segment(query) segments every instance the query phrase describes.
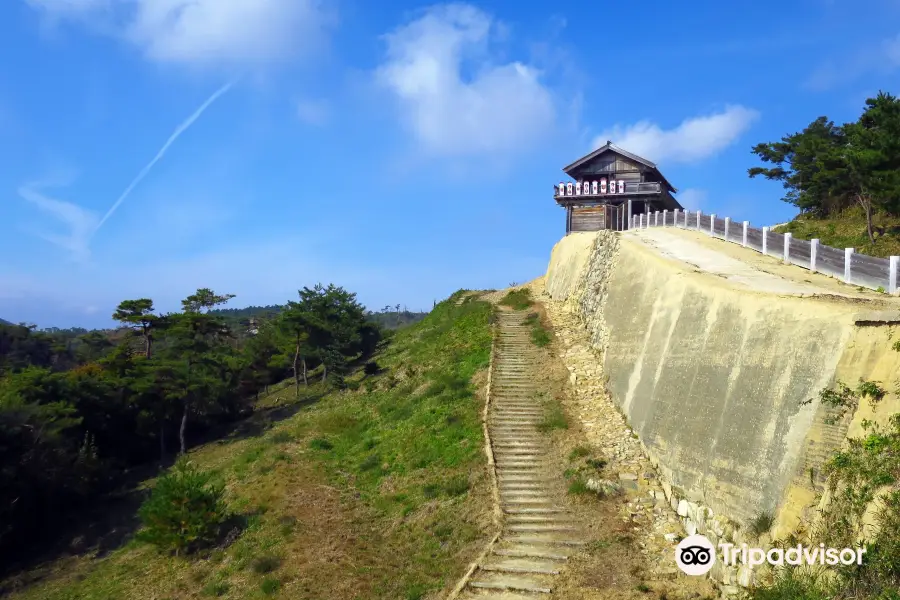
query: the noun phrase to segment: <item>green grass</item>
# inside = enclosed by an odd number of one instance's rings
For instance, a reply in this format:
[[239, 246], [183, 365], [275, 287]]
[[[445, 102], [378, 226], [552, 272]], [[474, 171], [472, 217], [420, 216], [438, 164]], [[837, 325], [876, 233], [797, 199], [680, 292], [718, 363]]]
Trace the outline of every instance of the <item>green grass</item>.
[[526, 288], [520, 288], [522, 289], [511, 290], [500, 300], [500, 304], [507, 306], [516, 310], [525, 310], [531, 307], [533, 303], [530, 290]]
[[545, 404], [545, 412], [542, 420], [537, 425], [538, 430], [544, 432], [548, 432], [559, 429], [568, 429], [569, 423], [566, 415], [561, 405], [558, 401], [552, 401]]
[[575, 460], [579, 458], [588, 457], [591, 453], [591, 449], [586, 446], [581, 445], [576, 447], [570, 452], [569, 457], [570, 460]]
[[[457, 304], [460, 293], [437, 305], [423, 321], [397, 331], [387, 347], [376, 358], [383, 372], [366, 378], [371, 390], [329, 391], [319, 383], [301, 389], [298, 412], [258, 436], [222, 440], [191, 451], [190, 458], [201, 468], [213, 471], [226, 482], [228, 509], [246, 517], [246, 526], [233, 543], [197, 560], [165, 556], [147, 545], [131, 542], [100, 560], [85, 558], [61, 563], [57, 573], [9, 597], [18, 600], [109, 600], [134, 597], [180, 598], [195, 595], [234, 598], [286, 597], [280, 582], [291, 580], [292, 598], [327, 600], [342, 598], [423, 598], [463, 573], [468, 559], [482, 540], [481, 517], [491, 512], [482, 451], [481, 404], [471, 378], [489, 365], [492, 305], [470, 297]], [[320, 529], [338, 546], [328, 551], [341, 562], [341, 586], [332, 589], [320, 582], [335, 576], [334, 564], [312, 560], [316, 543], [308, 537]], [[323, 526], [321, 521], [339, 509], [321, 508], [316, 499], [338, 504], [341, 516]], [[348, 380], [364, 380], [361, 372], [348, 375]]]
[[774, 524], [775, 519], [773, 511], [760, 511], [748, 524], [747, 530], [758, 539], [761, 536], [769, 532]]
[[568, 493], [575, 495], [581, 495], [589, 493], [590, 491], [585, 481], [579, 478], [574, 480], [570, 482], [568, 489]]
[[538, 312], [531, 312], [522, 323], [531, 327], [531, 338], [533, 343], [539, 347], [546, 347], [552, 340], [550, 332], [542, 325]]
[[871, 244], [868, 238], [864, 213], [859, 207], [845, 210], [842, 214], [826, 219], [815, 219], [804, 216], [799, 216], [789, 223], [775, 229], [780, 233], [791, 232], [794, 238], [807, 240], [818, 238], [822, 244], [839, 249], [851, 247], [858, 253], [884, 258], [894, 255], [900, 255], [900, 218], [883, 215], [874, 215], [873, 222], [875, 229], [875, 244]]
[[[770, 585], [762, 586], [749, 590], [747, 596], [748, 600], [834, 600], [835, 592], [823, 577], [816, 573], [797, 568], [783, 568], [776, 572], [774, 580]], [[889, 596], [881, 599], [871, 599], [873, 600], [889, 600]]]

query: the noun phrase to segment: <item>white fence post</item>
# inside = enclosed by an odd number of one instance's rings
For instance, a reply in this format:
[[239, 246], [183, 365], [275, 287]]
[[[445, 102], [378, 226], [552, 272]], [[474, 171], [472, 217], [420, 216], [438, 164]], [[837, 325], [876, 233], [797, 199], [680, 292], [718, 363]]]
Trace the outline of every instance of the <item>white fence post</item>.
[[763, 227], [762, 230], [762, 253], [765, 254], [767, 253], [767, 237], [769, 228], [767, 227]]
[[677, 227], [678, 225], [678, 217], [679, 209], [674, 209], [673, 212], [673, 226]]
[[701, 217], [701, 210], [698, 209], [696, 213], [696, 229], [698, 230], [700, 229]]
[[784, 234], [784, 240], [783, 259], [786, 264], [790, 264], [790, 245], [792, 237], [792, 233], [788, 232]]
[[810, 240], [810, 269], [812, 272], [816, 272], [817, 266], [817, 256], [819, 243], [819, 239], [815, 238]]
[[655, 226], [659, 226], [659, 216], [660, 212], [656, 210], [655, 215], [655, 219], [654, 224]]
[[731, 217], [726, 217], [724, 221], [724, 240], [727, 241], [729, 240], [730, 218]]
[[748, 231], [749, 221], [743, 221], [742, 242], [742, 246], [746, 247], [748, 244]]
[[897, 292], [897, 280], [898, 262], [900, 262], [900, 256], [890, 256], [889, 261], [889, 274], [888, 293], [893, 294]]
[[639, 228], [643, 228], [644, 226], [644, 215], [642, 212], [639, 216]]
[[713, 213], [710, 216], [710, 229], [709, 234], [714, 237], [715, 232], [714, 231], [715, 221], [716, 215], [717, 214]]
[[665, 210], [663, 212], [663, 226], [666, 226], [667, 214], [667, 212], [669, 211]]
[[633, 216], [632, 205], [632, 200], [628, 198], [627, 203], [627, 212], [629, 219], [630, 221], [634, 215]]
[[844, 280], [847, 284], [851, 282], [851, 258], [854, 252], [854, 248], [845, 248]]

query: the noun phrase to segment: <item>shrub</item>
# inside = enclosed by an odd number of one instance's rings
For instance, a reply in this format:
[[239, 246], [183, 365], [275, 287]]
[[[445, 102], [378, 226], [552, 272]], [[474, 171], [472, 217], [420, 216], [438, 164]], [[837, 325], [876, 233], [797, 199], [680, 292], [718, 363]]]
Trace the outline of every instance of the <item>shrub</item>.
[[748, 531], [757, 538], [770, 531], [775, 519], [773, 512], [769, 511], [761, 511], [748, 523]]
[[215, 581], [207, 584], [202, 588], [201, 593], [202, 595], [212, 597], [220, 597], [225, 595], [230, 590], [230, 585], [224, 581]]
[[271, 595], [275, 593], [280, 589], [281, 585], [280, 581], [278, 579], [271, 577], [266, 577], [261, 583], [261, 591], [266, 595]]
[[571, 452], [569, 456], [569, 460], [574, 460], [578, 458], [589, 456], [591, 454], [591, 450], [586, 446], [581, 445], [574, 448]]
[[364, 369], [364, 374], [372, 376], [372, 375], [376, 375], [380, 372], [380, 367], [376, 361], [370, 361], [365, 364]]
[[333, 444], [328, 440], [324, 438], [316, 438], [311, 440], [309, 444], [312, 449], [319, 450], [330, 450], [333, 448]]
[[575, 495], [587, 494], [590, 490], [587, 485], [585, 481], [581, 479], [574, 479], [570, 484], [568, 490], [569, 493]]
[[516, 310], [523, 310], [532, 306], [532, 301], [530, 293], [530, 290], [524, 288], [510, 291], [500, 300], [500, 304], [507, 306]]
[[541, 324], [537, 324], [532, 328], [531, 335], [532, 342], [539, 347], [545, 347], [552, 341], [549, 333]]
[[258, 574], [267, 574], [277, 570], [281, 563], [281, 559], [272, 555], [264, 555], [253, 559], [251, 566], [254, 572]]
[[166, 551], [174, 551], [176, 555], [213, 542], [217, 538], [221, 524], [229, 517], [223, 499], [224, 485], [212, 482], [212, 474], [197, 469], [183, 458], [171, 469], [159, 478], [150, 496], [141, 506], [138, 513], [143, 526], [137, 537]]
[[453, 478], [445, 484], [445, 492], [450, 496], [459, 496], [467, 493], [470, 487], [470, 484], [467, 477], [463, 476], [459, 476]]

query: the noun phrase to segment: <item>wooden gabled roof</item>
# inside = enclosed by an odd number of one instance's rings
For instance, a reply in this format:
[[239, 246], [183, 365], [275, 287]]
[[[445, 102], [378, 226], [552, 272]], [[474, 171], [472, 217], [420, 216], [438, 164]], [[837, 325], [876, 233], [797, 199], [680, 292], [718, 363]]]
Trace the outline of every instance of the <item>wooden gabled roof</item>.
[[562, 169], [565, 173], [571, 176], [571, 172], [581, 166], [609, 152], [616, 154], [641, 164], [653, 170], [659, 175], [661, 180], [669, 189], [673, 193], [678, 192], [665, 177], [661, 173], [655, 163], [637, 155], [629, 152], [615, 145], [611, 141], [607, 141], [607, 143], [594, 151], [586, 155], [567, 166]]

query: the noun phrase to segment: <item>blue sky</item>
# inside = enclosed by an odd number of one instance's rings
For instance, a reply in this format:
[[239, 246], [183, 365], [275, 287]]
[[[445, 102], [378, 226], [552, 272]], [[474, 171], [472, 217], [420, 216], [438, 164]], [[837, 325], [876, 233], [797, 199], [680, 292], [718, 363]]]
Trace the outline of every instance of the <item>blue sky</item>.
[[746, 178], [752, 144], [793, 132], [823, 113], [839, 121], [856, 118], [866, 97], [881, 89], [896, 93], [900, 66], [900, 3], [896, 0], [762, 0], [749, 5], [714, 2], [646, 2], [626, 11], [584, 0], [546, 3], [505, 0], [472, 4], [421, 4], [409, 1], [311, 0], [5, 0], [0, 7], [0, 318], [49, 326], [106, 326], [116, 303], [125, 298], [150, 297], [166, 311], [200, 286], [238, 295], [230, 305], [282, 303], [304, 285], [332, 282], [352, 289], [369, 308], [398, 303], [421, 309], [459, 288], [498, 288], [542, 274], [552, 246], [564, 231], [564, 214], [552, 200], [552, 185], [563, 177], [560, 168], [608, 139], [659, 164], [685, 205], [763, 225], [792, 218], [778, 185]]

